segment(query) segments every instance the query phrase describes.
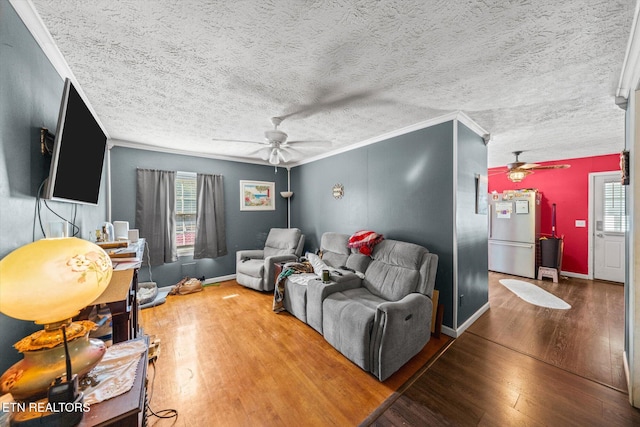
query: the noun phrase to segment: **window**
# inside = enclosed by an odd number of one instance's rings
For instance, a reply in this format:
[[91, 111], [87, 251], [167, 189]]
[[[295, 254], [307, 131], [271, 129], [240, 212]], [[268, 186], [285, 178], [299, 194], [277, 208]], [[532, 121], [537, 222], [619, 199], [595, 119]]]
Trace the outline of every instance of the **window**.
[[195, 241], [197, 199], [196, 201], [197, 191], [196, 173], [183, 172], [177, 171], [175, 184], [176, 188], [176, 245], [179, 256], [192, 255]]
[[604, 231], [612, 233], [624, 233], [626, 230], [625, 203], [625, 187], [619, 182], [604, 182]]

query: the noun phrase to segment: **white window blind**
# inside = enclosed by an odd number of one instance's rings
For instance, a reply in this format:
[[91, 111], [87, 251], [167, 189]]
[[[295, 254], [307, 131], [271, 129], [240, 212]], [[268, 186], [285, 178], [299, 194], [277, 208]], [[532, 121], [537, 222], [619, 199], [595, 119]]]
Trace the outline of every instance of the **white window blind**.
[[624, 233], [626, 230], [625, 203], [625, 187], [619, 182], [604, 182], [604, 231], [609, 232]]
[[196, 211], [197, 207], [196, 194], [197, 187], [196, 178], [196, 173], [185, 172], [177, 171], [175, 184], [176, 188], [176, 244], [179, 255], [183, 255], [192, 254], [195, 240], [196, 222]]

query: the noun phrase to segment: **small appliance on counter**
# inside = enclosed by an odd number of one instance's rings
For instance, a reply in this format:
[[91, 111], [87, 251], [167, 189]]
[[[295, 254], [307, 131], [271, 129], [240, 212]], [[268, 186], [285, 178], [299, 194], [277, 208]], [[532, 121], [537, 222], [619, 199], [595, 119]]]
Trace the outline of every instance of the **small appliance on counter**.
[[129, 225], [129, 221], [114, 221], [113, 225], [114, 229], [114, 233], [113, 240], [128, 240]]

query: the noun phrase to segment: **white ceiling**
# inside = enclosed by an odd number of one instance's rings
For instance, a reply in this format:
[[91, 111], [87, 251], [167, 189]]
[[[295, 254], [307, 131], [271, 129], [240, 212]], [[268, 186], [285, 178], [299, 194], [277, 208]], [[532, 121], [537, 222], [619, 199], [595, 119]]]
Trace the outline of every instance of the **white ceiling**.
[[513, 162], [512, 150], [523, 150], [520, 161], [536, 162], [617, 153], [624, 147], [624, 112], [614, 102], [636, 6], [634, 0], [460, 0], [326, 1], [264, 0], [205, 1], [196, 0], [31, 0], [80, 86], [113, 140], [195, 152], [210, 156], [249, 156], [259, 145], [212, 140], [219, 139], [261, 141], [271, 116], [288, 116], [280, 127], [293, 140], [330, 140], [323, 148], [299, 143], [292, 163], [348, 147], [396, 130], [457, 111], [462, 111], [491, 134], [489, 167]]

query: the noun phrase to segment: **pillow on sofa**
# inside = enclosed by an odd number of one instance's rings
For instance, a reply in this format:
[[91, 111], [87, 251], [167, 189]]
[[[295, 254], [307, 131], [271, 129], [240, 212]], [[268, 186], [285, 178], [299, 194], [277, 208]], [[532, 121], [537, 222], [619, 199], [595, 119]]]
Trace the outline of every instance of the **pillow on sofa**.
[[314, 254], [308, 253], [307, 258], [311, 264], [314, 270], [314, 272], [317, 276], [322, 277], [322, 271], [325, 270], [331, 270], [331, 268], [324, 263], [320, 257]]

